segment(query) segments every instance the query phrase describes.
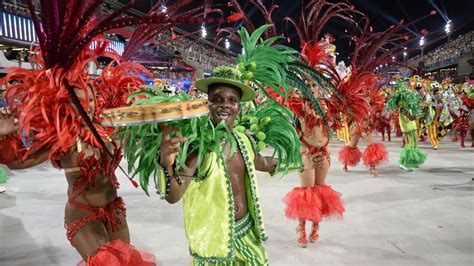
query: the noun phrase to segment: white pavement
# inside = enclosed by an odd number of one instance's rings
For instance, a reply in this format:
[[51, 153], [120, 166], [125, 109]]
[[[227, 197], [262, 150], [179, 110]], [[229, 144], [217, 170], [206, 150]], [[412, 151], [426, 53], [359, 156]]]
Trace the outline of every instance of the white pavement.
[[[402, 172], [397, 164], [400, 138], [386, 144], [390, 153], [390, 162], [379, 168], [379, 177], [370, 177], [368, 170], [362, 165], [350, 169], [349, 173], [344, 173], [336, 155], [342, 145], [334, 142], [330, 145], [333, 160], [327, 183], [343, 194], [346, 210], [343, 221], [327, 221], [322, 223], [319, 241], [305, 249], [299, 248], [296, 243], [295, 222], [284, 219], [282, 198], [294, 186], [298, 185], [297, 173], [293, 173], [281, 179], [269, 179], [260, 174], [260, 193], [269, 240], [265, 245], [271, 265], [474, 265], [474, 148], [459, 149], [459, 143], [453, 143], [446, 137], [437, 151], [431, 150], [428, 143], [420, 143], [421, 147], [430, 154], [426, 162], [420, 169], [410, 172]], [[62, 172], [46, 164], [35, 168], [7, 173], [11, 178], [5, 185], [8, 191], [0, 194], [0, 265], [74, 265], [81, 259], [66, 239], [63, 223], [64, 205], [66, 201], [66, 182]], [[157, 255], [158, 265], [189, 265], [191, 258], [188, 254], [187, 242], [184, 235], [181, 203], [170, 205], [155, 196], [147, 197], [140, 189], [136, 189], [120, 174], [121, 187], [119, 193], [125, 199], [127, 206], [127, 216], [133, 243], [137, 248], [149, 251]], [[361, 145], [362, 152], [366, 145]]]

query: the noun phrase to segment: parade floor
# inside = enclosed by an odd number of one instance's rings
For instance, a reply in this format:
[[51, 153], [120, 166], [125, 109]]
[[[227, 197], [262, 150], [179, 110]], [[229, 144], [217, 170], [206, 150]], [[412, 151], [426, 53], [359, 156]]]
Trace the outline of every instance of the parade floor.
[[[336, 155], [342, 145], [338, 142], [331, 143], [330, 147], [333, 154], [333, 160], [327, 181], [334, 189], [342, 193], [346, 211], [343, 221], [331, 220], [322, 223], [319, 241], [305, 249], [299, 248], [296, 243], [295, 222], [284, 219], [282, 197], [293, 187], [298, 185], [297, 172], [280, 179], [270, 179], [260, 172], [260, 193], [269, 239], [265, 245], [271, 265], [474, 265], [474, 154], [474, 148], [459, 149], [459, 143], [453, 143], [446, 137], [437, 151], [430, 149], [429, 143], [420, 143], [421, 148], [429, 153], [426, 164], [413, 172], [402, 172], [397, 164], [400, 142], [399, 138], [390, 143], [385, 142], [390, 154], [390, 162], [380, 167], [378, 177], [371, 177], [363, 164], [351, 169], [348, 173], [343, 172]], [[66, 239], [63, 223], [64, 205], [66, 201], [66, 181], [62, 172], [46, 164], [32, 169], [6, 173], [12, 178], [5, 185], [8, 191], [0, 194], [0, 265], [74, 265], [81, 259]], [[120, 174], [121, 187], [119, 193], [127, 203], [127, 216], [133, 243], [137, 248], [155, 253], [159, 265], [189, 265], [191, 260], [184, 233], [181, 203], [170, 205], [155, 195], [147, 197], [140, 189], [136, 189]]]

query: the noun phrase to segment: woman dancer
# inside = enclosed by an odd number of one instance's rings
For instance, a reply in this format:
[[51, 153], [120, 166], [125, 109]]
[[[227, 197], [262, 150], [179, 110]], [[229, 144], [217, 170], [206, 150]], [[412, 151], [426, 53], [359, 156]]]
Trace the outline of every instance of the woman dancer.
[[[370, 82], [366, 82], [364, 85], [368, 87], [368, 97], [371, 108], [368, 119], [364, 121], [362, 125], [358, 123], [353, 123], [349, 145], [346, 146], [340, 150], [338, 158], [343, 164], [344, 171], [348, 171], [348, 165], [353, 166], [357, 165], [361, 159], [368, 168], [372, 176], [377, 176], [378, 174], [376, 167], [382, 163], [388, 161], [388, 153], [385, 146], [382, 144], [374, 141], [372, 137], [372, 133], [375, 128], [375, 122], [376, 116], [372, 114], [381, 113], [385, 108], [385, 98], [381, 93], [381, 91], [375, 85]], [[367, 146], [363, 153], [361, 153], [357, 146], [359, 141], [362, 137]]]
[[[298, 234], [297, 241], [301, 247], [306, 247], [308, 243], [308, 239], [306, 233], [306, 221], [312, 222], [312, 228], [309, 237], [309, 242], [315, 242], [319, 237], [318, 233], [319, 225], [323, 218], [334, 217], [341, 218], [345, 210], [339, 193], [326, 184], [326, 179], [331, 161], [328, 145], [330, 140], [329, 133], [329, 127], [323, 122], [323, 118], [318, 114], [315, 113], [312, 105], [307, 99], [299, 97], [292, 97], [287, 104], [288, 108], [293, 111], [298, 118], [296, 128], [303, 146], [301, 152], [303, 167], [303, 171], [299, 174], [300, 180], [300, 186], [294, 188], [286, 195], [285, 200], [286, 205], [285, 214], [288, 218], [298, 220], [297, 233]], [[312, 88], [318, 98], [318, 89], [314, 86]]]

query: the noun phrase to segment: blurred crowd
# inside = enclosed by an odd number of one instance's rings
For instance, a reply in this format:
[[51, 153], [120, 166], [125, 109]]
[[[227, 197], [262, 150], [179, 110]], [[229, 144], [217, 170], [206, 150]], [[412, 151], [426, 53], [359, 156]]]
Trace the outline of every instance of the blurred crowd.
[[[204, 70], [208, 71], [220, 65], [225, 65], [229, 66], [235, 63], [235, 58], [231, 54], [227, 53], [227, 54], [215, 48], [201, 42], [187, 38], [183, 38], [164, 45], [168, 47], [168, 48], [174, 50], [176, 55], [182, 58], [184, 62], [191, 60], [201, 65]], [[167, 32], [160, 34], [157, 39], [159, 43], [160, 40], [169, 39], [171, 33]]]
[[474, 52], [474, 31], [462, 35], [438, 47], [432, 51], [426, 54], [422, 57], [421, 55], [416, 56], [408, 60], [408, 65], [417, 67], [420, 62], [424, 60], [425, 66], [432, 66], [439, 63], [442, 65], [447, 65], [456, 63], [456, 60], [462, 55], [466, 53]]

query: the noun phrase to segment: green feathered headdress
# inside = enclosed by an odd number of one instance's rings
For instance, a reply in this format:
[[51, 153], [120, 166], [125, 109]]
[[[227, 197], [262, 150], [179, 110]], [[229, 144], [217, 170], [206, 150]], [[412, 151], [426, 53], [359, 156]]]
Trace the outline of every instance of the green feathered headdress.
[[308, 65], [304, 63], [299, 52], [291, 47], [276, 44], [277, 41], [283, 39], [283, 36], [277, 36], [264, 40], [261, 37], [267, 28], [271, 27], [271, 25], [265, 25], [256, 29], [251, 36], [245, 28], [240, 28], [239, 33], [244, 53], [237, 58], [237, 69], [242, 72], [243, 76], [249, 80], [264, 93], [270, 98], [265, 88], [268, 87], [282, 96], [287, 99], [290, 90], [298, 90], [305, 97], [311, 101], [317, 114], [321, 116], [325, 123], [325, 113], [306, 81], [310, 81], [322, 91], [328, 93], [336, 91], [330, 80]]
[[276, 36], [265, 40], [262, 37], [263, 33], [272, 25], [263, 25], [257, 29], [250, 35], [246, 28], [242, 28], [238, 31], [243, 49], [243, 53], [237, 57], [237, 68], [243, 75], [244, 80], [248, 81], [263, 92], [265, 91], [265, 87], [268, 86], [286, 98], [289, 88], [286, 82], [288, 78], [290, 64], [296, 61], [295, 57], [298, 53], [295, 49], [281, 45], [275, 43], [283, 38], [283, 36]]
[[396, 91], [392, 97], [386, 102], [387, 110], [394, 110], [401, 109], [407, 112], [411, 115], [414, 116], [418, 115], [421, 110], [420, 103], [420, 96], [416, 93], [408, 89], [407, 84], [403, 81], [399, 80], [395, 85], [395, 89]]
[[288, 94], [289, 89], [286, 82], [290, 63], [296, 60], [294, 56], [299, 53], [295, 50], [285, 46], [275, 45], [275, 42], [283, 38], [282, 36], [277, 36], [264, 40], [261, 35], [272, 25], [264, 25], [257, 29], [250, 35], [248, 31], [243, 27], [238, 31], [243, 49], [243, 53], [237, 57], [237, 69], [224, 66], [217, 67], [213, 72], [211, 77], [198, 80], [195, 84], [196, 88], [206, 93], [208, 92], [208, 86], [212, 84], [219, 83], [229, 84], [237, 87], [242, 90], [242, 101], [252, 100], [256, 97], [255, 88], [264, 92], [267, 85], [286, 98]]

